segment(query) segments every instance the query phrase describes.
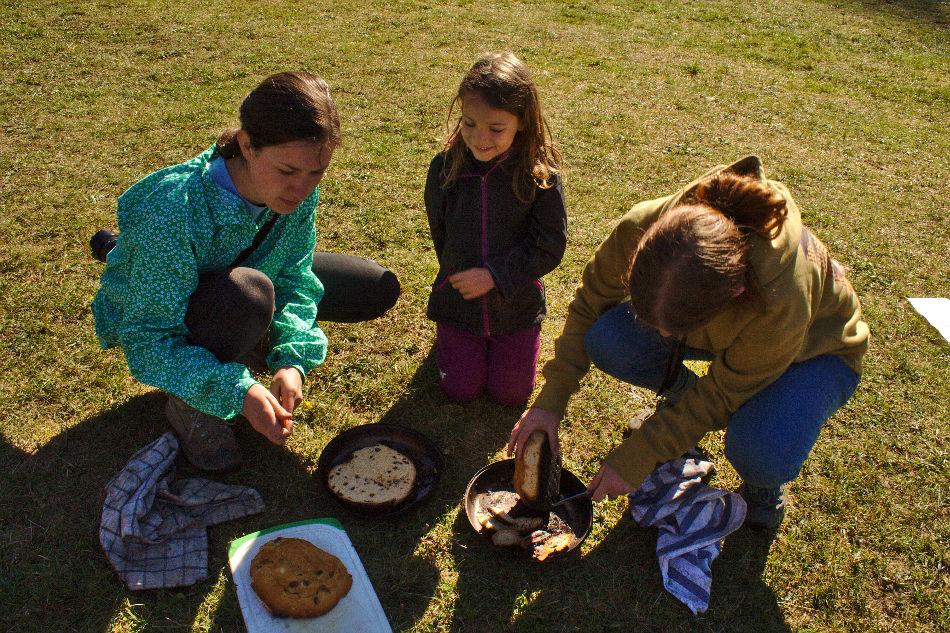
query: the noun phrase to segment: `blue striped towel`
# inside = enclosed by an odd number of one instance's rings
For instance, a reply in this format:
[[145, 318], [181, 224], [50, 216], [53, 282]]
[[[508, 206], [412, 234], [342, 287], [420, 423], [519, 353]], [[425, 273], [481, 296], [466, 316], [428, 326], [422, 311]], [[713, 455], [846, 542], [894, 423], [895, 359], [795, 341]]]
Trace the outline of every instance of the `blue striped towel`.
[[642, 527], [653, 526], [659, 529], [656, 550], [664, 587], [695, 614], [704, 613], [708, 609], [712, 580], [711, 564], [721, 551], [721, 539], [742, 526], [746, 512], [746, 504], [739, 494], [709, 487], [700, 480], [714, 469], [712, 464], [696, 451], [691, 451], [684, 456], [663, 464], [656, 468], [637, 491], [628, 496], [633, 519]]

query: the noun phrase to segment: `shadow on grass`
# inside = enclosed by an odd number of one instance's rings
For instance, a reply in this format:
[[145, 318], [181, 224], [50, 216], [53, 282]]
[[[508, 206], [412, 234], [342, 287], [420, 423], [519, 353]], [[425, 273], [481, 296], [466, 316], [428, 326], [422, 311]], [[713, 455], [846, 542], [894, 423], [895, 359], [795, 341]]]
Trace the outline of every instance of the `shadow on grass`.
[[455, 522], [455, 555], [459, 570], [458, 599], [451, 631], [458, 633], [486, 631], [528, 633], [581, 631], [587, 633], [615, 631], [663, 632], [670, 631], [739, 631], [786, 632], [790, 630], [771, 590], [760, 579], [771, 543], [771, 536], [741, 530], [728, 538], [722, 554], [714, 565], [714, 584], [709, 612], [695, 617], [663, 588], [655, 553], [656, 530], [640, 528], [627, 516], [608, 528], [607, 536], [594, 546], [585, 547], [582, 556], [575, 552], [563, 559], [539, 564], [496, 549], [473, 533], [463, 513]]
[[[761, 579], [771, 540], [767, 536], [741, 530], [730, 537], [715, 566], [711, 611], [696, 619], [662, 588], [654, 552], [656, 534], [625, 518], [607, 528], [606, 538], [565, 559], [544, 565], [500, 555], [472, 531], [459, 505], [470, 477], [501, 450], [521, 409], [498, 406], [484, 398], [464, 406], [448, 403], [438, 388], [432, 358], [421, 364], [403, 395], [380, 420], [415, 428], [430, 437], [445, 455], [445, 471], [432, 499], [402, 515], [386, 520], [363, 519], [345, 513], [316, 482], [314, 464], [268, 442], [245, 425], [236, 427], [245, 462], [240, 471], [216, 479], [256, 488], [266, 501], [263, 513], [210, 528], [209, 578], [188, 588], [128, 593], [102, 554], [97, 535], [104, 486], [134, 452], [166, 431], [161, 393], [141, 395], [68, 429], [32, 455], [0, 442], [0, 556], [6, 571], [0, 577], [0, 631], [97, 631], [138, 629], [240, 631], [242, 619], [225, 558], [229, 541], [243, 534], [287, 522], [325, 516], [339, 517], [359, 554], [395, 632], [405, 630], [430, 615], [452, 622], [451, 631], [714, 631], [788, 631], [774, 595]], [[439, 568], [458, 571], [454, 589], [441, 590]], [[179, 476], [202, 476], [183, 464]]]
[[0, 601], [5, 607], [0, 615], [0, 630], [25, 631], [104, 631], [125, 593], [103, 554], [98, 541], [98, 526], [105, 484], [125, 463], [132, 453], [164, 431], [161, 395], [156, 393], [137, 397], [110, 411], [101, 413], [61, 433], [33, 454], [27, 454], [5, 444], [0, 449], [2, 484], [0, 488], [0, 529], [3, 535], [0, 552], [6, 570], [2, 575]]
[[[164, 395], [153, 391], [86, 420], [58, 436], [34, 454], [27, 454], [5, 443], [0, 444], [0, 556], [9, 572], [0, 575], [0, 630], [82, 632], [149, 629], [231, 631], [242, 630], [242, 618], [227, 564], [228, 543], [243, 534], [286, 522], [325, 516], [339, 516], [338, 508], [315, 483], [312, 466], [285, 449], [272, 445], [244, 424], [235, 425], [244, 460], [242, 468], [235, 473], [212, 476], [216, 480], [256, 488], [266, 503], [262, 513], [209, 528], [209, 578], [189, 587], [129, 593], [104, 556], [97, 537], [105, 484], [124, 466], [132, 454], [167, 430], [163, 413]], [[391, 562], [418, 535], [412, 530], [400, 530], [400, 539], [390, 538], [397, 527], [389, 524], [371, 548], [359, 522], [341, 517], [363, 559]], [[428, 562], [410, 560], [399, 564], [400, 573], [414, 576], [416, 585], [429, 587], [418, 594], [429, 596], [438, 576], [435, 567]], [[410, 613], [422, 613], [429, 601], [420, 599], [401, 602], [401, 608]], [[210, 477], [197, 471], [179, 458], [178, 477]], [[383, 585], [366, 565], [376, 586]], [[395, 595], [400, 583], [393, 583], [389, 595]]]
[[[445, 471], [432, 499], [402, 515], [386, 520], [357, 518], [342, 510], [317, 482], [314, 463], [269, 443], [244, 423], [234, 427], [245, 461], [238, 472], [212, 478], [228, 483], [250, 486], [260, 491], [266, 506], [262, 513], [209, 528], [209, 578], [187, 588], [128, 593], [101, 551], [97, 536], [104, 487], [136, 451], [167, 430], [163, 414], [164, 396], [157, 392], [139, 396], [111, 410], [93, 416], [56, 437], [32, 455], [0, 442], [0, 557], [11, 571], [0, 576], [0, 631], [103, 631], [158, 626], [166, 630], [241, 630], [242, 617], [227, 566], [227, 543], [243, 534], [291, 521], [328, 516], [340, 519], [361, 558], [393, 628], [400, 632], [422, 619], [436, 593], [440, 575], [434, 558], [447, 554], [442, 546], [426, 547], [446, 531], [445, 522], [458, 508], [468, 479], [502, 447], [521, 410], [499, 406], [482, 399], [464, 406], [448, 402], [437, 386], [433, 358], [421, 364], [401, 398], [380, 420], [414, 428], [429, 436], [445, 455]], [[179, 458], [178, 477], [209, 477], [191, 468]]]
[[[268, 506], [284, 509], [270, 511], [270, 516], [257, 521], [258, 527], [318, 516], [333, 516], [340, 520], [358, 553], [394, 631], [406, 631], [423, 618], [438, 593], [439, 571], [436, 559], [446, 554], [439, 541], [446, 530], [444, 523], [459, 508], [468, 480], [506, 443], [511, 428], [520, 415], [521, 409], [497, 405], [484, 398], [462, 406], [448, 401], [437, 385], [437, 371], [434, 356], [430, 353], [417, 369], [399, 399], [377, 421], [411, 428], [425, 434], [442, 451], [445, 466], [439, 483], [430, 499], [401, 515], [384, 518], [363, 518], [342, 510], [309, 472], [300, 473], [300, 465], [292, 455], [255, 438], [239, 438], [243, 442], [257, 443], [261, 454], [261, 464], [246, 464], [242, 470], [243, 477], [261, 492]], [[241, 618], [235, 592], [227, 590], [214, 616], [213, 630], [230, 630]], [[301, 481], [306, 482], [306, 491], [297, 490]]]
[[438, 542], [446, 532], [445, 522], [459, 509], [468, 480], [505, 445], [511, 428], [521, 413], [521, 409], [497, 405], [484, 397], [462, 406], [448, 401], [438, 387], [435, 357], [431, 352], [418, 368], [403, 395], [379, 421], [413, 428], [429, 437], [443, 453], [445, 465], [441, 480], [432, 497], [423, 504], [401, 516], [383, 522], [357, 519], [348, 523], [348, 531], [363, 556], [363, 561], [394, 630], [407, 630], [420, 620], [436, 597], [439, 575], [435, 559], [446, 554]]
[[950, 26], [950, 7], [945, 0], [852, 0], [852, 4], [858, 6], [867, 11], [885, 13], [900, 19], [917, 21], [941, 27]]

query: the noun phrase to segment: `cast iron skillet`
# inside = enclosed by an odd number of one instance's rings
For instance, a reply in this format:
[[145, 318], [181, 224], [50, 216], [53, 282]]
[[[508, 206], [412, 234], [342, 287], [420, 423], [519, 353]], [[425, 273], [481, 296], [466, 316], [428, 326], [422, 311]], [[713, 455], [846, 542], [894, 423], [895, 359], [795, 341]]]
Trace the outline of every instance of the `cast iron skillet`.
[[[329, 442], [322, 452], [318, 462], [319, 478], [327, 493], [347, 510], [359, 515], [370, 517], [378, 517], [396, 515], [424, 500], [434, 491], [443, 469], [443, 458], [436, 446], [426, 437], [417, 431], [393, 424], [376, 423], [354, 427], [339, 434]], [[339, 498], [330, 491], [327, 477], [334, 466], [349, 460], [354, 451], [377, 444], [383, 444], [409, 457], [416, 468], [416, 481], [410, 496], [398, 504], [382, 507], [375, 507], [349, 502]]]
[[[515, 465], [514, 458], [491, 463], [478, 471], [468, 484], [464, 499], [465, 511], [471, 527], [491, 544], [491, 536], [488, 530], [484, 530], [476, 518], [477, 502], [480, 496], [500, 491], [512, 491]], [[576, 538], [575, 542], [565, 551], [552, 553], [547, 560], [563, 557], [580, 546], [589, 534], [593, 519], [593, 504], [590, 497], [581, 497], [552, 509], [556, 515], [570, 526]], [[566, 469], [561, 468], [560, 493], [562, 498], [583, 492], [587, 487], [578, 478]], [[529, 551], [518, 548], [503, 548], [492, 545], [493, 549], [530, 558]], [[519, 502], [510, 513], [514, 516], [528, 516], [534, 514]]]

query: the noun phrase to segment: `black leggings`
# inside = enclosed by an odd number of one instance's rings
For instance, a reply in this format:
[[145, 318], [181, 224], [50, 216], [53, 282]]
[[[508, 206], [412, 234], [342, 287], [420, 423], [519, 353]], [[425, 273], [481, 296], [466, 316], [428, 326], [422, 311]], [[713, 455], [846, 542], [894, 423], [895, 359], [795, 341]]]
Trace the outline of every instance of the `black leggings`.
[[[235, 267], [206, 272], [200, 276], [198, 286], [190, 298], [185, 320], [189, 333], [188, 340], [191, 344], [205, 347], [223, 362], [248, 359], [268, 333], [275, 307], [273, 285], [267, 276], [253, 268]], [[400, 285], [395, 274], [372, 261], [364, 258], [336, 253], [315, 252], [313, 271], [324, 286], [324, 295], [318, 306], [318, 321], [354, 323], [376, 319], [394, 306], [400, 293]]]

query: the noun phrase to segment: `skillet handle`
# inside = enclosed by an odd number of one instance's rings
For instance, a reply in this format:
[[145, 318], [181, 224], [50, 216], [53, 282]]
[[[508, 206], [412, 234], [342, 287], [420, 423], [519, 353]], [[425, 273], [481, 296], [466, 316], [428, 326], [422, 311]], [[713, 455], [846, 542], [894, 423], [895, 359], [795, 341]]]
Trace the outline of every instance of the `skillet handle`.
[[583, 491], [583, 492], [563, 498], [552, 504], [552, 507], [556, 507], [577, 499], [584, 497], [589, 497], [589, 494], [587, 490]]

